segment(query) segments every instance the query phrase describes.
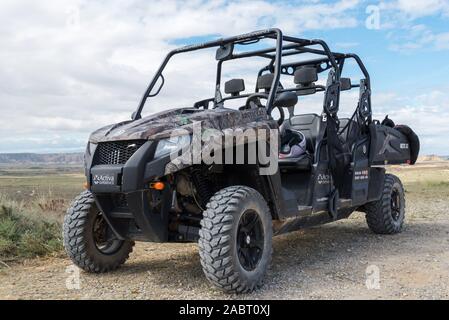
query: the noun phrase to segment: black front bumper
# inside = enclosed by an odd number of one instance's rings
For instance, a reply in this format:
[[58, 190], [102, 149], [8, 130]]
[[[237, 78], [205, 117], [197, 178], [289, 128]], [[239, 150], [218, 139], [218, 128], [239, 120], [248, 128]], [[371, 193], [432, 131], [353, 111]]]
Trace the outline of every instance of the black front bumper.
[[[120, 239], [131, 239], [158, 242], [164, 242], [168, 240], [168, 213], [172, 204], [172, 191], [168, 183], [163, 191], [149, 190], [149, 183], [164, 177], [165, 167], [170, 160], [169, 156], [153, 160], [157, 143], [148, 140], [123, 164], [107, 164], [95, 165], [92, 161], [93, 155], [90, 155], [90, 159], [86, 159], [86, 174], [90, 184], [90, 189], [94, 196], [97, 204], [113, 230]], [[112, 199], [119, 196], [126, 198], [126, 207], [117, 207]]]

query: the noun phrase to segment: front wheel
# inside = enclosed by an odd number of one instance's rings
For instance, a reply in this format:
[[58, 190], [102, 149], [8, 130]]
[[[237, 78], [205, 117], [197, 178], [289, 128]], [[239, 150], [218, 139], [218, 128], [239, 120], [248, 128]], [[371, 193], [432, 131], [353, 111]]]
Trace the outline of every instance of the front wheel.
[[380, 199], [365, 206], [366, 212], [366, 220], [369, 227], [372, 231], [378, 234], [392, 234], [399, 233], [402, 231], [405, 214], [405, 198], [404, 189], [400, 180], [397, 176], [390, 174], [386, 174], [385, 177], [382, 195]]
[[64, 218], [63, 230], [64, 246], [68, 255], [76, 265], [86, 271], [91, 272], [100, 273], [115, 270], [127, 260], [135, 242], [117, 239], [105, 219], [102, 213], [97, 207], [95, 203], [94, 198], [90, 191], [84, 191], [73, 201]]
[[244, 186], [233, 186], [222, 189], [211, 198], [203, 214], [201, 225], [199, 244], [200, 258], [204, 273], [209, 281], [224, 291], [237, 293], [250, 292], [260, 287], [271, 260], [272, 250], [272, 220], [270, 211], [263, 197], [254, 189]]

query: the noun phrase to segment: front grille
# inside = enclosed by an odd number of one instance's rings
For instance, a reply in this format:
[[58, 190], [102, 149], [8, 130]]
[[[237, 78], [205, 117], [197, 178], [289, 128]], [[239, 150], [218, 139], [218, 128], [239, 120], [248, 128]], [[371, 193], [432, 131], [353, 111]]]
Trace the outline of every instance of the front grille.
[[105, 142], [99, 143], [96, 149], [93, 161], [94, 165], [122, 164], [125, 164], [129, 159], [146, 141], [144, 140], [137, 140], [133, 141], [123, 141]]

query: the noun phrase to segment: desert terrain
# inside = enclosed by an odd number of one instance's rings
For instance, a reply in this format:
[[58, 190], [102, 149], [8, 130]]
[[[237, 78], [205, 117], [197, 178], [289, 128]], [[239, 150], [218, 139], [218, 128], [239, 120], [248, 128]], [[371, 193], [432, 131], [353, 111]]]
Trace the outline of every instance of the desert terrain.
[[[196, 244], [152, 244], [138, 243], [128, 262], [120, 269], [108, 274], [96, 275], [79, 272], [79, 288], [67, 288], [67, 283], [77, 269], [72, 268], [70, 260], [65, 257], [60, 245], [58, 235], [46, 238], [52, 246], [37, 247], [39, 254], [36, 258], [32, 250], [38, 244], [28, 241], [21, 247], [13, 247], [11, 243], [3, 243], [4, 254], [0, 256], [0, 299], [348, 299], [449, 299], [449, 162], [431, 158], [409, 167], [405, 166], [389, 167], [388, 171], [397, 175], [402, 179], [406, 190], [406, 221], [404, 231], [399, 235], [383, 236], [373, 234], [366, 225], [364, 215], [356, 212], [349, 219], [276, 237], [274, 241], [274, 257], [263, 288], [255, 293], [237, 296], [222, 293], [209, 284], [202, 273]], [[0, 193], [1, 207], [4, 212], [15, 210], [27, 210], [34, 214], [53, 219], [56, 228], [70, 199], [81, 190], [83, 175], [79, 168], [44, 168], [0, 168]], [[6, 232], [6, 226], [1, 226], [0, 232]]]

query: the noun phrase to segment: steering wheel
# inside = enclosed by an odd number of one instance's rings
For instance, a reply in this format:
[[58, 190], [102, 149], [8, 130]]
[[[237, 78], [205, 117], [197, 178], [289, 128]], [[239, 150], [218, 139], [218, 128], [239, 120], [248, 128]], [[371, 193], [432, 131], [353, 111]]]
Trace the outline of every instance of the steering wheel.
[[252, 101], [254, 105], [255, 103], [257, 106], [260, 98], [264, 99], [268, 99], [268, 94], [266, 93], [254, 93], [247, 98], [245, 105], [245, 109], [250, 109], [254, 107], [251, 104]]
[[[252, 102], [257, 104], [257, 102], [256, 102], [259, 98], [266, 99], [268, 98], [268, 94], [266, 93], [256, 93], [251, 95], [246, 99], [245, 109], [248, 109], [252, 108], [251, 103]], [[277, 122], [279, 126], [284, 122], [285, 118], [285, 114], [283, 108], [279, 106], [274, 106], [274, 108], [272, 108], [269, 114], [271, 117], [271, 113], [275, 107], [276, 108], [279, 110], [280, 117], [277, 121]]]

